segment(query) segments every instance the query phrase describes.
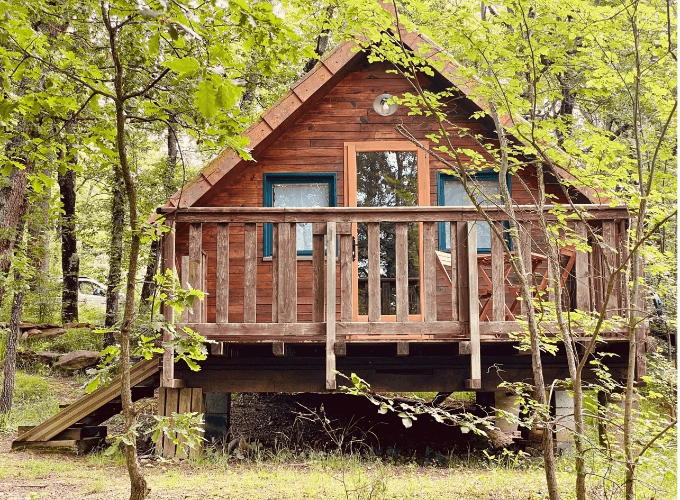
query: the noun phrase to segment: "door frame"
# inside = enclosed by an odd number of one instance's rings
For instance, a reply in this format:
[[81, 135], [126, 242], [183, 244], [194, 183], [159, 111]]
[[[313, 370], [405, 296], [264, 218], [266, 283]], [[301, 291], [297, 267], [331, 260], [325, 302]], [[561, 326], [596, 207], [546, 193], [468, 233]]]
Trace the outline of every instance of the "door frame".
[[[428, 148], [430, 143], [426, 140], [420, 141], [423, 147], [406, 140], [387, 140], [383, 141], [344, 142], [344, 204], [348, 207], [357, 207], [357, 175], [356, 152], [405, 151], [417, 151], [418, 206], [430, 206], [430, 178], [429, 155], [424, 148]], [[353, 297], [352, 301], [353, 321], [368, 321], [368, 315], [358, 315], [358, 259], [353, 262], [353, 271], [352, 275], [353, 283]], [[423, 241], [422, 222], [419, 222], [419, 258], [421, 266], [419, 272], [420, 288], [420, 305], [421, 309], [424, 300], [422, 283], [423, 277], [422, 266], [423, 258]], [[381, 322], [396, 321], [396, 315], [381, 315]], [[410, 322], [422, 321], [422, 309], [420, 314], [408, 316]], [[356, 242], [357, 234], [357, 224], [352, 222], [352, 233]]]

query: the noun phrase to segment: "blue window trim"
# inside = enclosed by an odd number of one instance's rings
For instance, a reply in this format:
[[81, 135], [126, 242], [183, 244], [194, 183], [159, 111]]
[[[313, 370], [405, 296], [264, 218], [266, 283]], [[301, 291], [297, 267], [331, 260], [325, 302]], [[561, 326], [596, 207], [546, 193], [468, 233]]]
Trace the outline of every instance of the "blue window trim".
[[[273, 207], [273, 184], [314, 184], [327, 183], [329, 195], [329, 206], [333, 207], [337, 206], [337, 173], [269, 173], [263, 175], [263, 207]], [[273, 234], [272, 223], [264, 224], [263, 251], [263, 257], [271, 257], [272, 253], [272, 246]], [[312, 255], [311, 251], [300, 250], [296, 253], [299, 255]]]
[[[445, 206], [444, 191], [444, 181], [455, 181], [460, 180], [456, 177], [442, 172], [437, 172], [437, 202], [439, 206]], [[438, 223], [439, 245], [439, 250], [449, 252], [451, 249], [446, 247], [446, 235], [445, 222]], [[484, 171], [478, 173], [473, 176], [475, 179], [486, 180], [498, 179], [498, 173], [494, 171]], [[508, 172], [506, 176], [509, 194], [512, 196], [512, 190], [511, 177]], [[492, 249], [488, 248], [478, 247], [478, 253], [490, 253]], [[512, 243], [509, 237], [505, 236], [511, 249], [512, 249]], [[509, 230], [509, 222], [503, 222], [504, 226]]]

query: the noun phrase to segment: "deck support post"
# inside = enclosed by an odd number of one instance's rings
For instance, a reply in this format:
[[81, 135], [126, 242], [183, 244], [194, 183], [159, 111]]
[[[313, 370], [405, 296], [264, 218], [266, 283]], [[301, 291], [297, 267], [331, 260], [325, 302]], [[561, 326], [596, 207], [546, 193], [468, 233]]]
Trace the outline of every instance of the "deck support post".
[[[165, 221], [170, 230], [164, 235], [162, 245], [162, 273], [164, 274], [169, 270], [175, 273], [175, 225], [174, 221]], [[163, 354], [163, 368], [161, 378], [161, 387], [171, 387], [174, 376], [174, 364], [173, 349], [165, 347]], [[172, 306], [164, 303], [162, 307], [162, 312], [166, 321], [169, 323], [174, 323], [174, 310]], [[162, 338], [163, 342], [168, 342], [172, 341], [172, 333], [163, 329]]]
[[[194, 412], [197, 413], [205, 413], [205, 407], [204, 394], [202, 388], [185, 388], [177, 389], [161, 387], [159, 390], [158, 405], [157, 410], [159, 416], [170, 417], [173, 412], [178, 413]], [[165, 458], [187, 458], [187, 450], [181, 450], [182, 447], [174, 444], [172, 440], [162, 435], [157, 444], [157, 450]], [[200, 449], [188, 450], [189, 457], [194, 458], [200, 451]], [[181, 438], [179, 445], [182, 444]]]
[[467, 252], [467, 269], [468, 287], [469, 327], [471, 354], [471, 375], [470, 379], [466, 380], [466, 388], [471, 389], [481, 389], [481, 352], [480, 339], [478, 283], [477, 250], [477, 222], [467, 222], [467, 236], [465, 242]]
[[327, 270], [326, 291], [326, 390], [336, 390], [336, 378], [335, 371], [336, 367], [335, 350], [336, 296], [336, 222], [327, 222], [326, 247]]

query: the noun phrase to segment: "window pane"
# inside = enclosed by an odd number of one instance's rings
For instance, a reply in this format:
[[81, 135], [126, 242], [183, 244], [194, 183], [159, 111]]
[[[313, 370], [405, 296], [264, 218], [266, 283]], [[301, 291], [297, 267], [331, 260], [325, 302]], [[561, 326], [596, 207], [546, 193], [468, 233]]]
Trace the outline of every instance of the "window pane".
[[[325, 207], [329, 206], [329, 187], [327, 183], [284, 183], [280, 184], [273, 184], [273, 207]], [[297, 225], [296, 233], [297, 235], [297, 250], [301, 251], [312, 252], [312, 223], [297, 224]]]
[[[471, 188], [476, 194], [476, 199], [483, 205], [492, 205], [500, 201], [500, 186], [497, 179], [476, 179], [469, 184]], [[460, 181], [454, 180], [446, 180], [444, 183], [444, 206], [471, 206], [472, 202], [465, 191]], [[477, 225], [477, 244], [478, 248], [490, 249], [491, 245], [491, 231], [487, 222], [479, 222]], [[446, 222], [445, 226], [446, 248], [450, 248], [450, 224]]]

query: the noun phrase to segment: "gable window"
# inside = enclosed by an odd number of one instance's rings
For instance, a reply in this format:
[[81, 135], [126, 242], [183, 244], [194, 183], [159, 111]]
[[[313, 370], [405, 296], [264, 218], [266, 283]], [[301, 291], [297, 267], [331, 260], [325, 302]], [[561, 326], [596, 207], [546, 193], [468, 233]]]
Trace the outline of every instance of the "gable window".
[[[264, 206], [281, 208], [288, 207], [331, 207], [336, 206], [336, 174], [332, 173], [325, 174], [309, 173], [285, 173], [283, 174], [264, 174], [263, 180], [264, 188]], [[298, 255], [312, 255], [312, 223], [298, 223], [296, 229], [297, 251]], [[270, 257], [272, 253], [272, 224], [266, 224], [264, 231], [264, 257]]]
[[[450, 175], [438, 172], [438, 206], [473, 206], [472, 202], [458, 178]], [[473, 177], [469, 185], [476, 194], [476, 198], [482, 205], [491, 206], [500, 203], [500, 185], [497, 172], [480, 172]], [[477, 245], [479, 253], [489, 253], [491, 249], [491, 229], [486, 221], [477, 222]], [[443, 251], [450, 251], [450, 223], [441, 222], [439, 226], [439, 248]], [[508, 176], [508, 186], [510, 190], [510, 180]]]

